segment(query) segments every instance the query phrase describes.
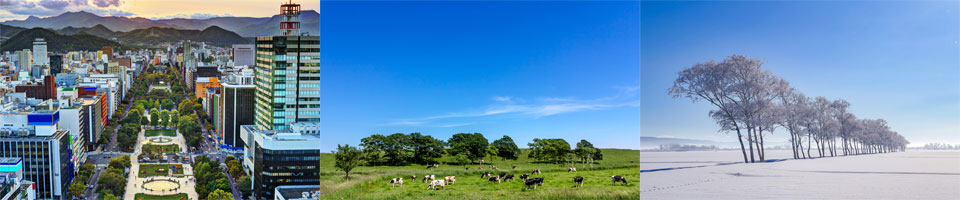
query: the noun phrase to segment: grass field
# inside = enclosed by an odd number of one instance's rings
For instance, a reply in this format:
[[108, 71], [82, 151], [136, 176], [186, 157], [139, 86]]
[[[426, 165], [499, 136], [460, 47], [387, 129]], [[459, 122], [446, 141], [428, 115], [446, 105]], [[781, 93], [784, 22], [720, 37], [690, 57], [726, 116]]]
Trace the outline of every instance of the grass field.
[[146, 137], [157, 136], [176, 136], [176, 132], [175, 134], [174, 130], [146, 130], [144, 134]]
[[163, 196], [159, 196], [143, 194], [136, 194], [135, 196], [135, 200], [184, 200], [188, 199], [187, 193], [186, 195], [182, 193], [180, 194]]
[[[178, 164], [141, 164], [139, 168], [140, 172], [137, 177], [143, 178], [151, 176], [167, 176], [171, 174], [183, 174], [182, 165]], [[179, 170], [171, 170], [171, 165], [181, 166]], [[157, 169], [165, 169], [166, 171], [161, 172]]]
[[152, 153], [176, 153], [180, 151], [179, 146], [175, 144], [165, 145], [156, 145], [148, 144], [142, 146], [142, 151], [149, 154]]
[[[501, 161], [497, 159], [488, 158], [483, 166], [485, 170], [476, 170], [481, 165], [470, 165], [471, 170], [467, 171], [462, 165], [445, 165], [441, 164], [439, 168], [427, 170], [425, 165], [357, 167], [351, 174], [351, 180], [343, 181], [344, 172], [334, 169], [332, 155], [326, 153], [322, 159], [323, 166], [321, 181], [324, 198], [329, 199], [513, 199], [517, 198], [528, 199], [635, 199], [639, 197], [638, 178], [640, 174], [639, 161], [639, 150], [603, 149], [604, 160], [597, 161], [592, 170], [588, 164], [584, 168], [580, 163], [574, 164], [579, 172], [568, 173], [569, 164], [536, 163], [527, 158], [527, 151], [517, 160]], [[514, 175], [529, 174], [534, 169], [541, 169], [544, 173], [530, 177], [543, 177], [546, 183], [536, 189], [527, 189], [520, 180], [506, 181], [499, 184], [480, 178], [482, 172], [488, 171], [494, 174], [501, 172]], [[448, 185], [445, 189], [437, 191], [426, 190], [427, 183], [420, 182], [422, 176], [432, 174], [439, 178], [446, 176], [457, 176], [457, 182], [453, 185]], [[611, 178], [614, 175], [624, 176], [631, 184], [613, 186]], [[399, 177], [404, 177], [404, 186], [392, 188], [387, 180]], [[576, 176], [584, 176], [584, 187], [575, 189], [573, 180]], [[490, 164], [499, 166], [500, 170], [488, 170]], [[408, 180], [414, 173], [418, 177], [417, 181]], [[442, 158], [439, 162], [452, 161], [448, 158]], [[517, 166], [516, 170], [511, 169], [513, 165]]]

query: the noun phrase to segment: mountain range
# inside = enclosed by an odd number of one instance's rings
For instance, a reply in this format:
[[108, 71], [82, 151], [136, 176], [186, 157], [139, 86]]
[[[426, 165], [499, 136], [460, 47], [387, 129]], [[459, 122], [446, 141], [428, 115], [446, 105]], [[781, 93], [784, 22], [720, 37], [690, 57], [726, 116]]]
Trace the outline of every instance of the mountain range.
[[[31, 16], [23, 20], [13, 20], [2, 22], [0, 24], [28, 28], [38, 27], [59, 30], [71, 27], [88, 27], [93, 28], [97, 25], [101, 25], [105, 28], [113, 31], [128, 32], [138, 29], [146, 29], [155, 27], [194, 30], [203, 30], [214, 26], [234, 32], [244, 37], [276, 35], [280, 33], [279, 29], [280, 15], [275, 15], [271, 17], [217, 17], [206, 19], [185, 19], [181, 18], [167, 19], [150, 19], [139, 17], [105, 16], [100, 16], [87, 12], [80, 11], [76, 12], [66, 12], [61, 15], [43, 18]], [[317, 35], [320, 27], [320, 18], [319, 13], [313, 10], [303, 10], [300, 17], [302, 32], [314, 32], [313, 35]]]
[[116, 40], [125, 45], [138, 46], [149, 46], [153, 44], [164, 43], [171, 43], [183, 40], [201, 41], [222, 44], [252, 43], [251, 41], [244, 38], [236, 33], [224, 29], [218, 26], [211, 26], [201, 30], [188, 30], [159, 27], [152, 27], [132, 30], [127, 32], [113, 31], [103, 25], [98, 24], [92, 27], [86, 28], [80, 28], [68, 27], [58, 30], [57, 33], [68, 35], [80, 34], [85, 33], [108, 39]]
[[124, 49], [121, 45], [115, 41], [109, 40], [96, 36], [84, 33], [80, 33], [73, 35], [63, 35], [47, 29], [41, 28], [33, 28], [20, 31], [13, 36], [3, 42], [0, 46], [0, 51], [15, 51], [23, 49], [31, 49], [34, 38], [44, 38], [47, 43], [47, 50], [54, 52], [76, 51], [83, 50], [89, 50], [93, 51], [98, 50], [105, 46], [110, 46], [116, 49]]

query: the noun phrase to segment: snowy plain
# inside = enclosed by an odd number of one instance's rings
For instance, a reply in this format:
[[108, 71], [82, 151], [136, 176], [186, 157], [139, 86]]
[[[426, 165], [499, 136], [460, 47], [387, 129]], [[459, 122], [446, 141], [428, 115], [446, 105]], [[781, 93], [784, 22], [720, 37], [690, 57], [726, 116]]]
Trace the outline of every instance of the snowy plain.
[[643, 171], [638, 181], [642, 199], [960, 199], [960, 151], [917, 151], [793, 160], [791, 150], [767, 150], [767, 160], [778, 159], [788, 159], [777, 162], [743, 164], [741, 151], [641, 152], [641, 167]]

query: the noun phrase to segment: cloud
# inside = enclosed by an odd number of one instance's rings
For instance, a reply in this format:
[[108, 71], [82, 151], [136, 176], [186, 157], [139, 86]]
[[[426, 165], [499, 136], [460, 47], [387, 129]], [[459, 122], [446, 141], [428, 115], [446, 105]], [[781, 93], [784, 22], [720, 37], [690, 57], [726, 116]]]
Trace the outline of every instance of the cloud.
[[499, 116], [536, 119], [544, 117], [569, 113], [597, 110], [613, 109], [623, 107], [640, 107], [640, 102], [637, 94], [639, 87], [615, 87], [618, 91], [615, 95], [593, 99], [581, 99], [569, 97], [560, 98], [554, 97], [539, 98], [539, 100], [531, 103], [517, 103], [523, 100], [507, 96], [496, 96], [492, 97], [493, 103], [478, 111], [468, 112], [459, 112], [416, 118], [394, 120], [393, 122], [382, 124], [392, 126], [420, 126], [449, 127], [473, 124], [478, 120], [488, 117]]
[[93, 0], [93, 4], [97, 6], [102, 8], [107, 7], [114, 6], [118, 6], [122, 3], [121, 2], [120, 0]]
[[70, 2], [61, 0], [42, 0], [38, 3], [43, 7], [48, 9], [57, 10], [61, 10], [66, 7], [70, 5]]

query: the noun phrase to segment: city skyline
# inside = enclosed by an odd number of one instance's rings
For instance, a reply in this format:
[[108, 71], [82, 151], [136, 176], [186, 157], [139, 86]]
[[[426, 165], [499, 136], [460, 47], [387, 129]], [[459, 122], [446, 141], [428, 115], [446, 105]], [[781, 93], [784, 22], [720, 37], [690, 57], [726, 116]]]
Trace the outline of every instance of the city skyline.
[[[92, 13], [102, 16], [140, 17], [150, 19], [170, 19], [175, 18], [198, 19], [205, 19], [215, 17], [269, 17], [278, 13], [277, 9], [264, 9], [263, 5], [269, 5], [278, 4], [289, 0], [207, 0], [203, 1], [181, 0], [167, 0], [161, 1], [141, 0], [8, 0], [2, 0], [0, 4], [0, 22], [11, 20], [23, 20], [30, 16], [41, 17], [57, 16], [65, 12], [74, 12], [83, 11]], [[320, 1], [304, 0], [292, 1], [301, 4], [303, 10], [320, 10]], [[208, 8], [221, 6], [230, 4], [229, 9], [214, 11]]]

